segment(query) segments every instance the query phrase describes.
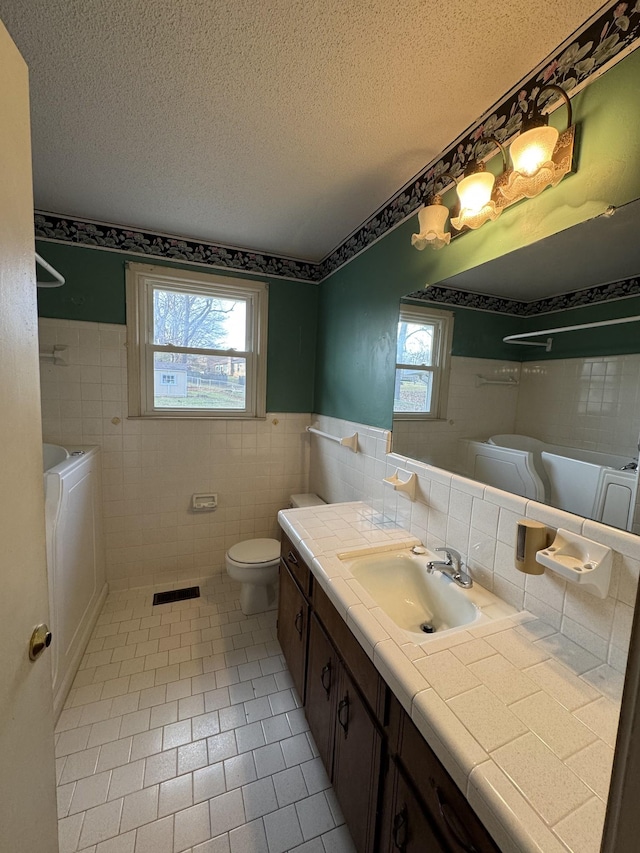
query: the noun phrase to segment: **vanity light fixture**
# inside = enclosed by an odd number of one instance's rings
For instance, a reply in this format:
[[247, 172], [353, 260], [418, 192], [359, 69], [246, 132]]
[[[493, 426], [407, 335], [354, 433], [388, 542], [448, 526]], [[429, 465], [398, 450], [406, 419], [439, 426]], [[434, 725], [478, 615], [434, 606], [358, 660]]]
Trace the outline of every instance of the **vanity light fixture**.
[[[434, 193], [428, 200], [427, 204], [418, 211], [419, 227], [419, 234], [412, 234], [411, 243], [417, 250], [422, 251], [428, 246], [433, 249], [439, 249], [450, 243], [451, 233], [445, 230], [446, 222], [449, 215], [449, 210], [442, 202], [442, 196], [438, 193]], [[456, 184], [457, 180], [451, 173], [447, 172], [437, 177], [434, 183], [434, 187], [445, 178], [449, 178]]]
[[[486, 170], [485, 164], [474, 157], [465, 167], [464, 177], [460, 180], [454, 175], [448, 172], [436, 177], [434, 188], [447, 177], [456, 185], [460, 211], [457, 217], [451, 217], [451, 224], [459, 232], [464, 228], [477, 229], [488, 221], [498, 219], [505, 201], [497, 194], [494, 175]], [[412, 246], [421, 251], [428, 246], [434, 249], [439, 249], [449, 244], [452, 234], [445, 229], [449, 210], [442, 202], [442, 196], [435, 191], [425, 206], [418, 211], [419, 233], [413, 234], [411, 240]], [[499, 140], [492, 136], [481, 137], [478, 143], [490, 141], [496, 144], [500, 150], [503, 160], [503, 172], [499, 179], [504, 180], [506, 165], [506, 152]]]
[[[550, 186], [556, 186], [572, 168], [573, 148], [575, 128], [572, 124], [572, 110], [570, 100], [564, 89], [553, 84], [542, 87], [535, 100], [531, 112], [523, 121], [521, 132], [511, 144], [510, 149], [512, 167], [505, 182], [500, 189], [507, 205], [524, 198], [533, 198]], [[549, 116], [542, 114], [539, 104], [542, 94], [551, 90], [562, 98], [567, 108], [568, 118], [567, 127], [562, 135], [553, 127], [549, 125]]]
[[[573, 157], [575, 134], [570, 100], [564, 89], [554, 84], [541, 87], [534, 101], [532, 109], [523, 121], [521, 132], [510, 145], [512, 168], [508, 168], [505, 148], [495, 136], [481, 137], [476, 144], [489, 140], [497, 145], [503, 157], [503, 172], [496, 178], [486, 170], [484, 162], [475, 158], [468, 162], [461, 180], [447, 172], [436, 179], [436, 183], [448, 176], [455, 182], [459, 199], [460, 213], [450, 221], [456, 232], [468, 229], [475, 230], [487, 222], [496, 220], [505, 208], [524, 198], [533, 198], [550, 186], [556, 186], [565, 176], [573, 171]], [[449, 244], [453, 235], [444, 229], [449, 212], [438, 193], [434, 192], [427, 204], [418, 211], [420, 233], [412, 235], [412, 245], [419, 250], [429, 247], [437, 249]], [[562, 98], [567, 108], [568, 118], [567, 128], [561, 133], [549, 124], [548, 114], [542, 115], [540, 102], [545, 92], [554, 92]]]
[[[465, 169], [465, 176], [456, 187], [460, 203], [460, 212], [458, 216], [451, 219], [451, 223], [458, 231], [466, 227], [474, 230], [479, 228], [488, 221], [495, 221], [503, 210], [496, 202], [494, 192], [495, 176], [486, 170], [484, 162], [473, 159], [467, 165]], [[503, 160], [503, 175], [506, 171], [506, 152], [501, 143], [493, 136], [481, 137], [480, 142], [485, 140], [494, 142], [500, 150]]]

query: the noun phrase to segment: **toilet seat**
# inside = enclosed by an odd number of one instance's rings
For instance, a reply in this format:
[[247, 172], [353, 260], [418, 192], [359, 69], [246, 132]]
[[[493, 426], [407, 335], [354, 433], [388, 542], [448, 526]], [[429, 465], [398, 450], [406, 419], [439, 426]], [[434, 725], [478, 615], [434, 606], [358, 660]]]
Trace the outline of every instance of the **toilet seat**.
[[234, 563], [259, 566], [260, 564], [271, 563], [279, 560], [280, 550], [280, 543], [278, 540], [266, 538], [248, 540], [237, 543], [228, 550], [227, 555]]

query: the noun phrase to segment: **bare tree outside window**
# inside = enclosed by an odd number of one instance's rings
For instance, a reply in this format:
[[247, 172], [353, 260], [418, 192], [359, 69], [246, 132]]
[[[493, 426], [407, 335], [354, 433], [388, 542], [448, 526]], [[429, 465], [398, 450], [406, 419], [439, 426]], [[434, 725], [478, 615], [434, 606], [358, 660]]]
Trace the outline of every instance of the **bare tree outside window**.
[[246, 349], [245, 330], [246, 305], [245, 301], [232, 300], [160, 289], [155, 288], [153, 294], [154, 343], [160, 345], [170, 344], [176, 346], [209, 349], [236, 349], [241, 351]]
[[450, 318], [444, 313], [414, 307], [408, 308], [401, 306], [398, 326], [394, 399], [394, 414], [407, 417], [438, 417], [441, 409], [444, 368], [447, 362], [451, 323]]
[[127, 343], [133, 356], [128, 361], [130, 372], [129, 410], [146, 416], [215, 415], [263, 416], [265, 406], [267, 289], [264, 283], [234, 279], [228, 280], [202, 273], [160, 269], [145, 265], [130, 264], [127, 269], [127, 310], [132, 329]]

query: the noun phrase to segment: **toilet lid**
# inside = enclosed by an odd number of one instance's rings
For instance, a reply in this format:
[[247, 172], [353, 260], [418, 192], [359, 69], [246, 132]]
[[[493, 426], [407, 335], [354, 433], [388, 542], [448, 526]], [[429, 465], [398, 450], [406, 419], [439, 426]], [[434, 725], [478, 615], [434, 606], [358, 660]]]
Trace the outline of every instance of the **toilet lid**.
[[280, 550], [280, 543], [278, 540], [266, 538], [259, 538], [240, 542], [231, 547], [228, 552], [230, 558], [238, 562], [252, 564], [271, 562], [279, 558]]

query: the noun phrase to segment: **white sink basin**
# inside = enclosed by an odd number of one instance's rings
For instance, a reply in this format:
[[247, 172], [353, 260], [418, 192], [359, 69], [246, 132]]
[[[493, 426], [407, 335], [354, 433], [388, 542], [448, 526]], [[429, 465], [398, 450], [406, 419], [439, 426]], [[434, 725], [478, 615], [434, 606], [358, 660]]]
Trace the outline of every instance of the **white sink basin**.
[[407, 552], [370, 555], [354, 559], [349, 565], [353, 576], [399, 628], [417, 634], [422, 642], [426, 635], [467, 625], [480, 617], [481, 612], [472, 599], [473, 590], [466, 591], [459, 587], [449, 578], [438, 571], [429, 574], [426, 569], [426, 563], [431, 557], [427, 555], [415, 556]]
[[436, 569], [432, 574], [425, 568], [430, 560], [437, 560], [442, 556], [428, 551], [424, 554], [415, 555], [410, 549], [366, 551], [354, 549], [337, 555], [351, 576], [350, 586], [363, 604], [371, 610], [377, 605], [385, 614], [374, 614], [390, 633], [392, 627], [384, 622], [390, 620], [406, 637], [405, 641], [419, 645], [426, 644], [445, 633], [512, 616], [517, 610], [474, 581], [470, 589], [462, 589], [449, 577]]

